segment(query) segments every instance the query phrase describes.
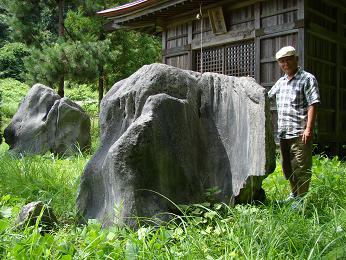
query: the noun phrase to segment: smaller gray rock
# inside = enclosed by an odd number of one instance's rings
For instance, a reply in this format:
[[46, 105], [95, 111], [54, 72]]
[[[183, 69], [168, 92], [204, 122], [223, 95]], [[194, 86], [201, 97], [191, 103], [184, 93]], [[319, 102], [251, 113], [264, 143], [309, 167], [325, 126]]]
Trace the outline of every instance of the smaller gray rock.
[[62, 98], [51, 89], [41, 84], [35, 84], [29, 91], [9, 124], [4, 131], [5, 140], [11, 150], [17, 153], [28, 154], [44, 154], [47, 152], [63, 155], [69, 155], [89, 149], [91, 145], [90, 126], [90, 118], [80, 106], [67, 98]]
[[57, 224], [58, 222], [56, 217], [53, 212], [52, 208], [45, 204], [41, 201], [35, 201], [23, 206], [19, 215], [16, 222], [19, 229], [22, 229], [28, 226], [31, 226], [36, 225], [38, 218], [40, 218], [39, 225], [42, 229], [41, 232], [48, 232], [52, 230]]

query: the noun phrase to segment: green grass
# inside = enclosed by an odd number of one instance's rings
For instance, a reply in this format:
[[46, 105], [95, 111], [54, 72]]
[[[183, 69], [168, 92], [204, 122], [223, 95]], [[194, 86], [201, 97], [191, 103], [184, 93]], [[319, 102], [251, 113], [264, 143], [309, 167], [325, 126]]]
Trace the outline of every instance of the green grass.
[[91, 85], [84, 84], [78, 85], [72, 83], [66, 82], [65, 87], [65, 96], [72, 100], [78, 104], [92, 117], [97, 117], [98, 115], [98, 92], [94, 91]]
[[1, 195], [9, 195], [13, 198], [19, 199], [24, 203], [28, 203], [35, 200], [41, 200], [51, 204], [60, 216], [65, 219], [75, 214], [74, 200], [79, 181], [80, 173], [82, 172], [88, 157], [82, 155], [61, 159], [56, 157], [52, 154], [47, 154], [43, 156], [27, 156], [19, 158], [12, 155], [7, 151], [7, 144], [2, 144], [1, 149], [0, 161]]
[[29, 89], [28, 85], [24, 84], [17, 80], [9, 78], [5, 79], [0, 79], [0, 89], [2, 93], [2, 98], [3, 98], [1, 106], [1, 109], [3, 117], [3, 127], [7, 124], [8, 124], [10, 120], [16, 112], [20, 103], [28, 91]]
[[[4, 258], [17, 259], [153, 259], [339, 259], [346, 257], [344, 246], [346, 242], [346, 190], [346, 165], [335, 158], [314, 157], [313, 178], [310, 191], [306, 198], [303, 211], [298, 213], [291, 210], [288, 205], [280, 206], [273, 202], [288, 195], [288, 185], [281, 175], [279, 165], [273, 174], [265, 180], [264, 185], [268, 199], [264, 205], [239, 205], [235, 207], [219, 204], [211, 205], [207, 204], [193, 205], [184, 210], [184, 216], [177, 216], [171, 221], [160, 226], [142, 226], [137, 231], [124, 227], [114, 227], [103, 230], [97, 221], [90, 221], [88, 226], [77, 226], [74, 221], [75, 209], [75, 201], [80, 176], [89, 158], [81, 155], [65, 159], [56, 158], [52, 156], [16, 158], [9, 156], [5, 146], [1, 144], [0, 155], [0, 209], [3, 215], [0, 219], [0, 256]], [[59, 228], [50, 234], [41, 235], [36, 227], [29, 227], [23, 231], [19, 231], [14, 228], [14, 222], [21, 206], [30, 201], [41, 200], [52, 206], [60, 222]]]
[[[286, 197], [289, 193], [288, 183], [282, 175], [279, 163], [275, 171], [264, 181], [263, 186], [267, 194], [267, 202], [262, 205], [238, 205], [234, 207], [221, 204], [211, 205], [207, 203], [183, 207], [183, 216], [175, 216], [170, 222], [153, 226], [142, 226], [137, 230], [132, 230], [126, 227], [114, 227], [103, 229], [97, 221], [91, 221], [85, 226], [75, 225], [75, 203], [80, 176], [91, 155], [81, 154], [63, 159], [49, 154], [42, 156], [14, 157], [8, 151], [8, 147], [4, 142], [0, 147], [0, 258], [5, 259], [257, 259], [346, 259], [346, 227], [346, 164], [336, 158], [331, 159], [321, 156], [314, 157], [313, 176], [310, 191], [307, 195], [301, 212], [293, 212], [288, 205], [278, 205], [275, 201]], [[59, 220], [59, 227], [51, 233], [40, 235], [40, 228], [36, 226], [17, 231], [15, 222], [21, 207], [27, 203], [36, 200], [41, 200], [52, 207]], [[98, 124], [95, 112], [97, 96], [89, 87], [78, 88], [66, 86], [66, 95], [72, 99], [91, 106], [83, 108], [92, 116], [92, 151], [98, 146]], [[20, 101], [28, 91], [28, 86], [10, 79], [0, 80], [0, 87], [3, 92], [7, 121], [13, 116]]]

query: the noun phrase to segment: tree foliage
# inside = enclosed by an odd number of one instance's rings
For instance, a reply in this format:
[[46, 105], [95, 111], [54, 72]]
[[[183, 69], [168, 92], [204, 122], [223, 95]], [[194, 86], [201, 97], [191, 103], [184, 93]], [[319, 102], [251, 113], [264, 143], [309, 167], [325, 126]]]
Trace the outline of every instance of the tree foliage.
[[112, 84], [117, 81], [121, 79], [125, 78], [132, 74], [142, 66], [145, 64], [149, 64], [154, 62], [158, 62], [161, 58], [160, 53], [161, 47], [160, 40], [152, 36], [147, 35], [143, 35], [139, 33], [126, 31], [116, 31], [111, 34], [107, 36], [112, 40], [113, 44], [119, 48], [120, 55], [116, 56], [115, 64], [106, 64], [106, 69], [109, 73], [109, 77], [107, 77], [107, 81]]
[[0, 78], [8, 78], [8, 77], [17, 79], [18, 80], [23, 81], [23, 73], [25, 72], [25, 68], [23, 62], [23, 58], [29, 55], [29, 51], [25, 44], [17, 42], [13, 42], [15, 43], [10, 43], [6, 44], [1, 48], [0, 49]]
[[8, 29], [9, 29], [8, 25], [5, 20], [6, 20], [6, 16], [7, 12], [3, 4], [4, 3], [0, 3], [0, 47], [1, 47], [9, 40]]
[[[111, 48], [114, 52], [105, 53], [108, 57], [108, 62], [104, 64], [105, 74], [105, 79], [108, 86], [113, 83], [130, 75], [143, 65], [159, 61], [161, 48], [160, 39], [149, 35], [145, 35], [130, 31], [122, 31], [120, 30], [107, 34], [102, 30], [105, 22], [102, 18], [96, 16], [95, 13], [107, 7], [108, 2], [113, 2], [115, 1], [86, 1], [76, 11], [70, 10], [67, 14], [65, 21], [68, 37], [73, 40], [78, 40], [83, 42], [88, 41], [99, 41], [104, 38], [109, 40]], [[118, 1], [119, 4], [125, 1]], [[99, 75], [95, 72], [95, 76]]]
[[109, 57], [105, 55], [105, 53], [116, 52], [110, 50], [110, 41], [106, 40], [105, 41], [93, 42], [64, 42], [43, 46], [42, 49], [34, 49], [31, 55], [25, 59], [26, 68], [32, 68], [27, 72], [28, 80], [32, 82], [42, 82], [52, 86], [56, 83], [56, 79], [63, 75], [67, 79], [68, 79], [83, 83], [87, 83], [94, 80], [97, 75], [98, 67], [108, 61]]
[[38, 47], [42, 44], [54, 41], [56, 40], [57, 32], [57, 19], [56, 12], [57, 14], [55, 0], [24, 0], [20, 1], [4, 0], [3, 6], [7, 10], [6, 21], [9, 27], [10, 33], [12, 40], [21, 42], [31, 46], [32, 45]]

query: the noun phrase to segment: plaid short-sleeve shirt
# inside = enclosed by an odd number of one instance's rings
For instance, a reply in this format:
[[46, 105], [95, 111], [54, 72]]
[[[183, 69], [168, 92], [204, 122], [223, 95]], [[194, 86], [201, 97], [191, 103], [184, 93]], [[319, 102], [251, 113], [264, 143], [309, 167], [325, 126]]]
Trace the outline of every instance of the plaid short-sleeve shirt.
[[310, 105], [320, 103], [320, 98], [317, 81], [313, 75], [299, 68], [295, 76], [288, 81], [287, 75], [280, 78], [268, 93], [269, 99], [275, 95], [278, 115], [278, 137], [282, 139], [290, 139], [302, 135], [307, 123], [307, 110]]

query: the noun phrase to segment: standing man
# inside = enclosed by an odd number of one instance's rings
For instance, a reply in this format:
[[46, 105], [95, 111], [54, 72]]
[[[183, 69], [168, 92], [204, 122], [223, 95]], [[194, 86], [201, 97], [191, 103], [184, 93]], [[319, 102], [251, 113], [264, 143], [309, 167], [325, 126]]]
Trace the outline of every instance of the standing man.
[[281, 70], [286, 74], [278, 80], [268, 93], [269, 98], [275, 96], [276, 100], [278, 116], [278, 137], [280, 141], [282, 168], [284, 175], [289, 181], [291, 189], [291, 193], [285, 201], [288, 202], [304, 196], [308, 191], [311, 178], [312, 156], [312, 144], [313, 128], [317, 110], [317, 106], [320, 102], [320, 98], [317, 81], [313, 75], [298, 67], [298, 60], [297, 53], [294, 47], [287, 46], [280, 49], [276, 54], [276, 59]]

